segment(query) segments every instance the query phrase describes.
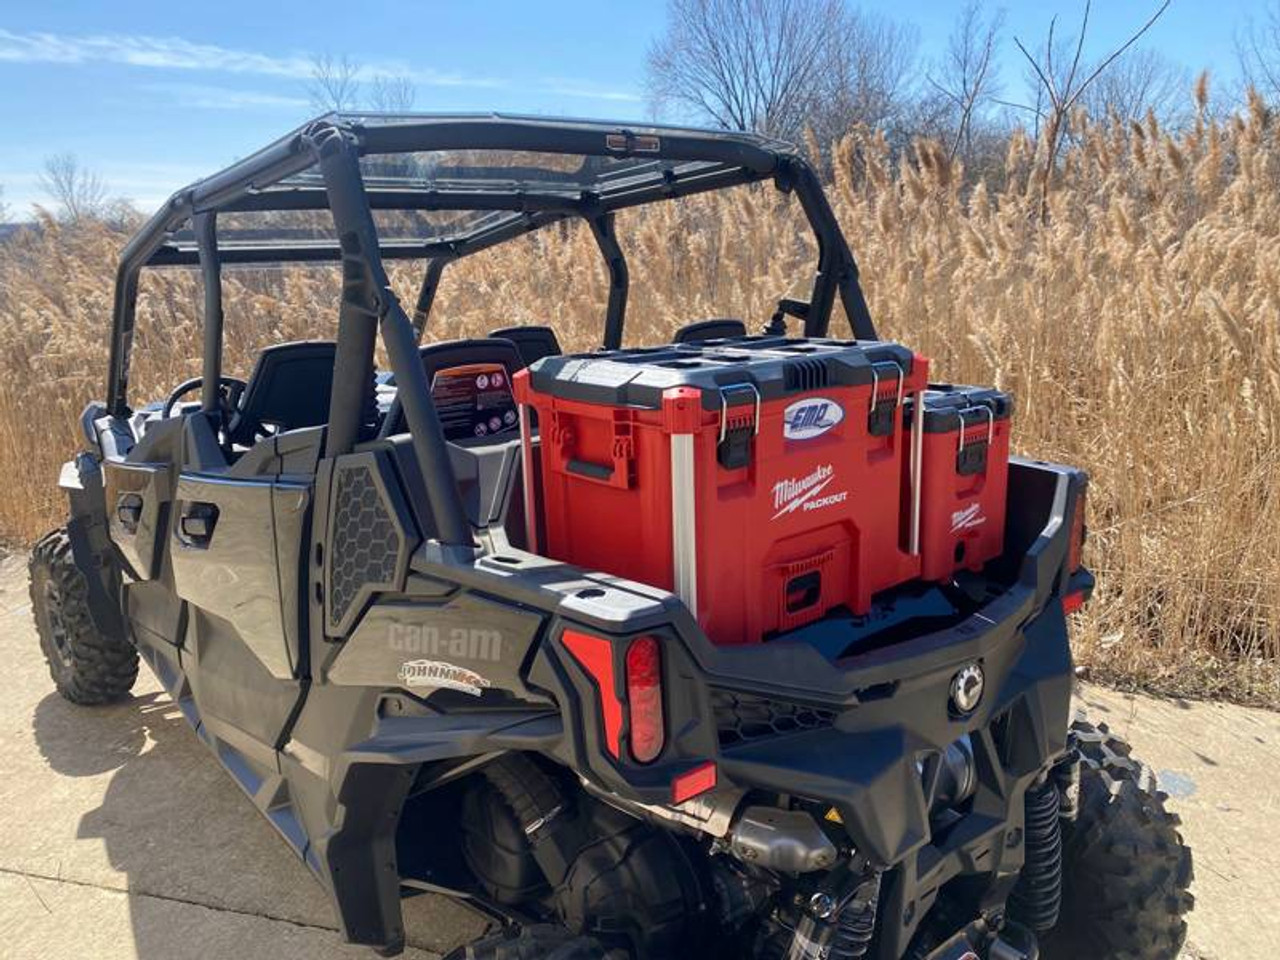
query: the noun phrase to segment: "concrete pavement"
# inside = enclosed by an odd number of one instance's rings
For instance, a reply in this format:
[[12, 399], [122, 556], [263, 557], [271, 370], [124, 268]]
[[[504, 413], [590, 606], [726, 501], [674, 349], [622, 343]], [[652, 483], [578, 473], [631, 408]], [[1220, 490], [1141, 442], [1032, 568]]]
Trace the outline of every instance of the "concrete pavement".
[[[130, 702], [96, 710], [74, 707], [54, 694], [29, 618], [24, 557], [10, 556], [0, 562], [0, 754], [0, 956], [13, 960], [92, 957], [107, 960], [229, 960], [250, 957], [307, 960], [373, 957], [372, 952], [343, 944], [325, 894], [194, 736], [145, 669]], [[1199, 960], [1250, 960], [1280, 953], [1280, 802], [1275, 785], [1280, 761], [1280, 715], [1228, 706], [1173, 703], [1086, 687], [1081, 698], [1093, 715], [1131, 738], [1140, 754], [1158, 770], [1195, 850], [1198, 900], [1187, 957]], [[477, 914], [451, 901], [424, 895], [404, 902], [411, 960], [425, 960], [479, 935], [485, 923]]]

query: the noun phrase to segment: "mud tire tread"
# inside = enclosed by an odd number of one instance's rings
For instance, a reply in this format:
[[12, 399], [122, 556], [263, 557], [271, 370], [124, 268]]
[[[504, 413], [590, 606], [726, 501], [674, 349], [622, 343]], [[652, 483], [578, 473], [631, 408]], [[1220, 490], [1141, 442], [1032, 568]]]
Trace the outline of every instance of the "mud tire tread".
[[[42, 536], [33, 549], [29, 561], [29, 589], [33, 614], [42, 650], [58, 692], [68, 701], [81, 705], [103, 705], [127, 697], [137, 678], [139, 661], [136, 649], [126, 640], [101, 634], [96, 628], [90, 611], [88, 584], [73, 558], [71, 541], [64, 527]], [[58, 642], [58, 634], [62, 635], [62, 646]]]
[[1071, 727], [1082, 759], [1079, 816], [1075, 823], [1064, 825], [1064, 870], [1065, 892], [1061, 918], [1054, 934], [1043, 942], [1041, 956], [1046, 960], [1088, 957], [1104, 960], [1176, 960], [1187, 937], [1186, 915], [1195, 905], [1189, 887], [1194, 877], [1192, 855], [1179, 832], [1180, 819], [1164, 807], [1168, 796], [1159, 790], [1152, 770], [1132, 757], [1131, 747], [1102, 724], [1094, 725], [1079, 717]]

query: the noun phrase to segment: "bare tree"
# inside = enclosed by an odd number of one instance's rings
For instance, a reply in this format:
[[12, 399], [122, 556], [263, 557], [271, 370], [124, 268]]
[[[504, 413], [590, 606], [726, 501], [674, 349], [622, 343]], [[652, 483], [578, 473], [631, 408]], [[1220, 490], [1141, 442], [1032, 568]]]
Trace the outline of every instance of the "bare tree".
[[10, 210], [8, 205], [3, 198], [3, 186], [0, 186], [0, 224], [7, 223], [10, 215]]
[[1071, 113], [1096, 80], [1149, 30], [1168, 8], [1172, 0], [1164, 0], [1146, 22], [1122, 44], [1103, 58], [1091, 69], [1082, 62], [1091, 11], [1091, 0], [1085, 0], [1080, 29], [1073, 43], [1074, 51], [1064, 58], [1060, 40], [1055, 37], [1057, 17], [1051, 19], [1046, 40], [1038, 56], [1033, 56], [1021, 40], [1015, 37], [1015, 43], [1030, 66], [1036, 85], [1036, 105], [1034, 109], [1037, 120], [1037, 130], [1044, 142], [1043, 162], [1039, 172], [1040, 197], [1039, 214], [1041, 221], [1047, 221], [1049, 187]]
[[404, 113], [412, 110], [416, 99], [416, 89], [411, 77], [399, 74], [380, 74], [373, 77], [367, 97], [367, 103], [370, 109], [380, 112], [397, 113]]
[[98, 174], [82, 166], [74, 154], [62, 153], [46, 158], [40, 178], [40, 187], [58, 207], [58, 216], [68, 223], [76, 223], [89, 219], [101, 219], [108, 210], [108, 191], [105, 183]]
[[355, 110], [359, 105], [360, 81], [360, 66], [344, 54], [338, 58], [327, 53], [314, 56], [311, 65], [311, 78], [307, 91], [312, 107], [318, 112], [341, 112]]
[[648, 66], [650, 93], [658, 107], [670, 106], [725, 128], [747, 129], [786, 137], [797, 133], [811, 113], [830, 48], [830, 39], [845, 15], [839, 0], [669, 0], [666, 32], [649, 51]]
[[1242, 71], [1247, 83], [1265, 97], [1275, 102], [1280, 102], [1280, 0], [1275, 0], [1266, 10], [1263, 20], [1259, 23], [1249, 19], [1245, 29], [1237, 38], [1237, 49]]
[[948, 40], [947, 53], [927, 79], [942, 101], [950, 122], [950, 159], [960, 154], [968, 164], [974, 156], [974, 130], [983, 112], [999, 94], [1000, 81], [993, 62], [1004, 20], [1003, 9], [988, 17], [984, 16], [982, 0], [969, 0], [958, 15]]
[[657, 112], [669, 110], [722, 127], [751, 130], [795, 140], [808, 125], [822, 138], [841, 134], [854, 122], [883, 125], [899, 110], [915, 54], [915, 32], [886, 19], [859, 13], [846, 6], [843, 0], [669, 0], [667, 29], [648, 54], [648, 78], [650, 97]]
[[1164, 125], [1175, 125], [1187, 115], [1191, 101], [1192, 80], [1188, 70], [1154, 50], [1145, 49], [1131, 51], [1111, 65], [1087, 90], [1080, 101], [1091, 116], [1098, 119], [1113, 116], [1126, 121], [1143, 119], [1149, 111]]
[[810, 111], [808, 122], [822, 143], [833, 141], [858, 124], [886, 130], [894, 141], [902, 142], [907, 131], [905, 119], [919, 43], [917, 30], [879, 15], [845, 9], [839, 23], [839, 30], [832, 36], [824, 59], [825, 67], [819, 82], [817, 101]]

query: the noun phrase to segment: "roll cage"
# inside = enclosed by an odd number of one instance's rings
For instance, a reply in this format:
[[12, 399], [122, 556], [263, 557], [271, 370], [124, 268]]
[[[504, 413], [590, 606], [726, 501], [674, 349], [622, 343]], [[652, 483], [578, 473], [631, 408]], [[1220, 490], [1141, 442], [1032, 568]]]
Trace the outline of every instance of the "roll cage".
[[[628, 288], [627, 262], [614, 233], [614, 213], [620, 209], [770, 179], [784, 192], [795, 192], [818, 244], [818, 264], [810, 301], [786, 308], [803, 317], [806, 336], [825, 336], [838, 292], [855, 338], [875, 339], [875, 331], [859, 285], [857, 266], [813, 168], [787, 144], [752, 135], [671, 127], [498, 116], [332, 114], [320, 118], [227, 169], [176, 193], [125, 246], [117, 276], [107, 392], [108, 413], [128, 416], [128, 372], [139, 276], [144, 267], [199, 266], [204, 282], [203, 411], [217, 415], [223, 323], [221, 271], [226, 264], [341, 263], [344, 278], [325, 457], [347, 454], [362, 438], [363, 395], [373, 374], [375, 337], [381, 335], [443, 544], [470, 547], [474, 540], [457, 492], [443, 435], [416, 350], [444, 269], [453, 261], [549, 225], [576, 218], [589, 224], [610, 279], [602, 347], [621, 347]], [[570, 175], [529, 179], [462, 163], [463, 176], [372, 176], [361, 170], [361, 160], [429, 152], [505, 151], [583, 157], [582, 166]], [[218, 216], [224, 214], [328, 210], [337, 238], [229, 240], [219, 235]], [[374, 211], [489, 213], [442, 235], [416, 239], [380, 238]], [[383, 262], [396, 258], [428, 261], [411, 319], [392, 291]]]

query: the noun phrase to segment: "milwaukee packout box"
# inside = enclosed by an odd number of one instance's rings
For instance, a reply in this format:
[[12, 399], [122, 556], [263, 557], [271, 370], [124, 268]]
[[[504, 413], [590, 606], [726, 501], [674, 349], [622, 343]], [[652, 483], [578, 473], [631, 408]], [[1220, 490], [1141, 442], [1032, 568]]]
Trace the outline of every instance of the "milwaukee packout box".
[[[754, 643], [809, 622], [840, 606], [859, 614], [869, 610], [873, 593], [918, 576], [919, 558], [910, 552], [911, 525], [903, 504], [908, 434], [902, 416], [903, 404], [927, 384], [927, 360], [893, 343], [756, 336], [683, 345], [545, 358], [515, 378], [517, 400], [525, 407], [526, 468], [540, 460], [542, 524], [531, 523], [530, 542], [547, 556], [675, 591], [716, 644]], [[535, 459], [527, 409], [535, 410], [541, 430]]]
[[[925, 393], [921, 437], [920, 530], [921, 578], [932, 581], [947, 580], [960, 569], [977, 570], [1002, 552], [1006, 510], [1012, 400], [1007, 394], [988, 388], [931, 384]], [[905, 420], [909, 431], [915, 430], [914, 397], [908, 401]]]

